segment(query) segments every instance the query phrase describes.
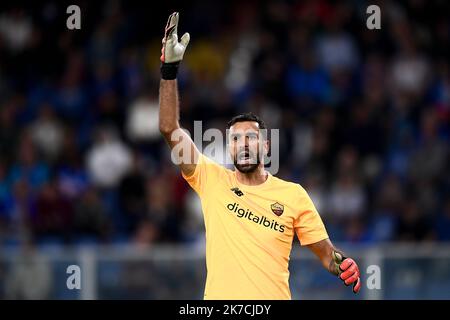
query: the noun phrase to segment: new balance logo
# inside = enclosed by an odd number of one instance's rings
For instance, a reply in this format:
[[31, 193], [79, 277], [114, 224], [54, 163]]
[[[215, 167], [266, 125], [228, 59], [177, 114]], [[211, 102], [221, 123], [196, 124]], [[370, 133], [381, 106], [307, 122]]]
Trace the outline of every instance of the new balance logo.
[[240, 197], [244, 195], [244, 194], [243, 192], [239, 190], [240, 189], [236, 187], [234, 188], [229, 189], [234, 192], [236, 195]]

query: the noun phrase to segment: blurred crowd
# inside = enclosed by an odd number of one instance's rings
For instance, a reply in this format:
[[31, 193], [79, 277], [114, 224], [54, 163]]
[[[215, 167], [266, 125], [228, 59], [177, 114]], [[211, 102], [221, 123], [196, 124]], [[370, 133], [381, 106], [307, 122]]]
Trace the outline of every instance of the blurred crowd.
[[[195, 120], [203, 120], [203, 128], [218, 128], [224, 131], [227, 121], [236, 114], [251, 111], [261, 116], [271, 128], [280, 128], [280, 177], [302, 184], [312, 197], [334, 241], [362, 242], [405, 241], [450, 241], [449, 119], [450, 115], [449, 38], [450, 25], [444, 1], [411, 0], [402, 2], [328, 1], [239, 1], [179, 3], [163, 8], [145, 8], [141, 2], [114, 1], [80, 1], [82, 30], [67, 30], [65, 5], [55, 1], [43, 1], [25, 6], [2, 3], [0, 13], [0, 242], [6, 246], [26, 241], [66, 244], [93, 243], [187, 243], [201, 239], [203, 226], [199, 201], [170, 160], [170, 153], [158, 130], [158, 97], [160, 44], [167, 17], [175, 10], [180, 12], [179, 35], [189, 31], [192, 37], [178, 76], [181, 99], [181, 124], [191, 131]], [[381, 9], [381, 30], [369, 30], [366, 26], [368, 4], [378, 4]]]

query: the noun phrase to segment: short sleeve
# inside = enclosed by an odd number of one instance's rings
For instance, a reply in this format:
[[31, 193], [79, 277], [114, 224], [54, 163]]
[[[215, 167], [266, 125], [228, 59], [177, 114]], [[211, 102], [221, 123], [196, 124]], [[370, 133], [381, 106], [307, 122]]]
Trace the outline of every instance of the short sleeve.
[[196, 167], [193, 173], [189, 176], [186, 176], [182, 171], [182, 176], [195, 191], [200, 197], [206, 189], [208, 184], [214, 183], [214, 180], [217, 180], [220, 172], [224, 168], [217, 163], [210, 159], [206, 156], [200, 153], [198, 159]]
[[306, 190], [299, 185], [300, 189], [298, 207], [298, 215], [294, 222], [294, 228], [298, 238], [302, 246], [312, 244], [328, 238], [327, 232], [322, 220]]

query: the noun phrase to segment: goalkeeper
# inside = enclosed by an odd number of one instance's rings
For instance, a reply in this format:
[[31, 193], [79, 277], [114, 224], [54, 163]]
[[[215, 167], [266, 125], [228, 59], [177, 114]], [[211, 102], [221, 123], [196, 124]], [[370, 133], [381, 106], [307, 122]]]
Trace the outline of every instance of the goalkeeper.
[[230, 170], [216, 163], [199, 152], [192, 140], [179, 126], [179, 99], [176, 79], [179, 65], [191, 38], [187, 32], [178, 40], [177, 30], [179, 14], [175, 12], [169, 17], [162, 42], [160, 96], [159, 128], [177, 160], [183, 177], [197, 193], [201, 200], [206, 232], [206, 253], [207, 277], [204, 295], [204, 299], [291, 299], [288, 267], [293, 238], [296, 234], [302, 246], [306, 246], [316, 255], [327, 270], [338, 277], [356, 293], [360, 291], [361, 283], [359, 270], [355, 261], [336, 249], [330, 241], [322, 220], [306, 191], [298, 184], [279, 179], [265, 170], [263, 161], [269, 149], [268, 142], [259, 131], [266, 128], [264, 122], [254, 114], [237, 115], [228, 123], [229, 135], [229, 151], [236, 170]]

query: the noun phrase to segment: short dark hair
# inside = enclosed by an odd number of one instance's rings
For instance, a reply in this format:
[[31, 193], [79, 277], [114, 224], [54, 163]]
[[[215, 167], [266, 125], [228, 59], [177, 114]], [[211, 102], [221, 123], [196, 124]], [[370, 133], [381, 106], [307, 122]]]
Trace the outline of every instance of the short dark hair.
[[266, 125], [264, 121], [261, 118], [254, 114], [250, 112], [247, 113], [241, 114], [240, 114], [234, 117], [229, 121], [227, 125], [227, 129], [228, 129], [236, 123], [239, 122], [244, 122], [248, 121], [257, 122], [259, 126], [259, 129], [266, 129]]

